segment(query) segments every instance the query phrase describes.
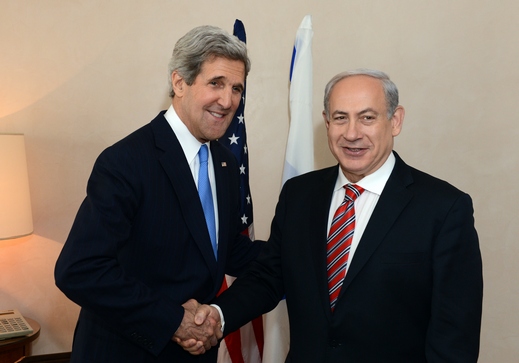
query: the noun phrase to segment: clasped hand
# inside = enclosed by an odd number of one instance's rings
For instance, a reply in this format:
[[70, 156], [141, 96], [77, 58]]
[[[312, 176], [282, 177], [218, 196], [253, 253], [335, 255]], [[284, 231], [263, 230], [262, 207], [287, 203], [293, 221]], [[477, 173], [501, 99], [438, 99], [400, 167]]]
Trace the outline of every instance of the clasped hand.
[[222, 338], [223, 334], [221, 327], [221, 319], [217, 309], [208, 305], [201, 305], [196, 300], [192, 299], [182, 305], [184, 308], [184, 317], [179, 327], [175, 333], [172, 339], [185, 350], [194, 355], [203, 354], [212, 347], [218, 344], [218, 340]]

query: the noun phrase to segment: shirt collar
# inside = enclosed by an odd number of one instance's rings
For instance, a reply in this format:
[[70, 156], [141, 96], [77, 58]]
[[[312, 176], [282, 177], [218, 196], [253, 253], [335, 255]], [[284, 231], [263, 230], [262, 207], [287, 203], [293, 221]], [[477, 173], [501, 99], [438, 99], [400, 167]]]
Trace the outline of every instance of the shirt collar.
[[[202, 144], [192, 135], [187, 127], [180, 119], [178, 115], [171, 104], [164, 116], [173, 130], [182, 148], [187, 160], [190, 165], [197, 156], [199, 151]], [[207, 142], [208, 146], [210, 150], [210, 142]]]
[[[353, 183], [360, 186], [366, 190], [375, 194], [380, 195], [394, 167], [396, 159], [392, 152], [391, 152], [384, 164], [378, 169], [374, 172], [366, 176], [356, 183]], [[339, 172], [334, 191], [341, 189], [345, 185], [351, 183], [346, 177], [343, 173], [339, 164]]]

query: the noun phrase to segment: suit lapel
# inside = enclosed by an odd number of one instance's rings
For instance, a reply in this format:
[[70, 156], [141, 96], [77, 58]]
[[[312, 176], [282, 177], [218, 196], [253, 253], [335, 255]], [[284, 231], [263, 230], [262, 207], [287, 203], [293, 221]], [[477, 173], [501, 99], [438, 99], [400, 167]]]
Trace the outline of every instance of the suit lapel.
[[165, 152], [159, 158], [160, 162], [166, 173], [172, 185], [179, 200], [181, 212], [185, 216], [185, 221], [196, 244], [200, 250], [205, 261], [212, 273], [213, 278], [216, 278], [217, 270], [217, 265], [211, 245], [208, 231], [204, 223], [199, 222], [205, 220], [203, 211], [198, 194], [196, 186], [193, 180], [190, 168], [184, 156], [182, 148], [176, 136], [161, 113], [151, 124], [155, 138], [156, 146]]
[[338, 303], [345, 292], [352, 281], [359, 273], [383, 240], [386, 235], [412, 198], [412, 194], [406, 187], [412, 183], [412, 178], [409, 168], [400, 158], [395, 152], [396, 161], [395, 166], [389, 178], [377, 204], [367, 225], [353, 258], [342, 287]]

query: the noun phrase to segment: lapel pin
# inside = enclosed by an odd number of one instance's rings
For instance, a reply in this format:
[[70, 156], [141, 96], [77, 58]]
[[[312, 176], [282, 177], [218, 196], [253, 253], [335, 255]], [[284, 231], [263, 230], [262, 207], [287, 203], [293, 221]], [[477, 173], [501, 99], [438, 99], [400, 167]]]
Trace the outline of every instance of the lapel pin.
[[221, 162], [221, 166], [224, 167], [228, 166], [227, 165], [227, 163], [225, 162]]

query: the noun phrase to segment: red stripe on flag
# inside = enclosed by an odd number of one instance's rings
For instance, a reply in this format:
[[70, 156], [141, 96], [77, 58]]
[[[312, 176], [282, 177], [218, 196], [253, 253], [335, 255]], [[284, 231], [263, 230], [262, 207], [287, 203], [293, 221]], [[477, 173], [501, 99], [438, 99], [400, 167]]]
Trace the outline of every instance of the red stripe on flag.
[[231, 359], [232, 363], [244, 363], [244, 362], [241, 350], [242, 344], [241, 346], [241, 342], [240, 329], [230, 334], [225, 338], [225, 341], [229, 355]]
[[224, 277], [222, 285], [218, 293], [217, 292], [217, 296], [218, 296], [224, 291], [228, 288], [227, 282], [225, 277]]

